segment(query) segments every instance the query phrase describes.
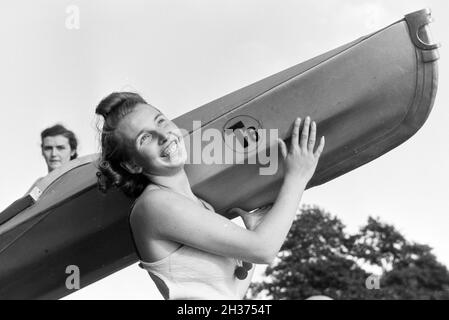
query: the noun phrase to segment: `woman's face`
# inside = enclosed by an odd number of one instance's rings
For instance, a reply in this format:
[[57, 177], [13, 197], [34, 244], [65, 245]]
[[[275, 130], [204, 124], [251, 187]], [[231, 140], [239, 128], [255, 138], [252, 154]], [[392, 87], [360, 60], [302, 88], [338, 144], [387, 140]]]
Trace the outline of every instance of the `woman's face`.
[[46, 162], [48, 169], [48, 173], [59, 167], [70, 161], [71, 157], [73, 156], [76, 151], [71, 149], [69, 139], [62, 135], [58, 135], [54, 136], [48, 136], [43, 139], [41, 148], [42, 150], [42, 154]]
[[117, 132], [124, 141], [130, 154], [131, 158], [137, 167], [142, 168], [143, 172], [155, 175], [170, 175], [178, 171], [185, 163], [187, 158], [187, 154], [183, 139], [181, 132], [177, 126], [154, 107], [144, 104], [137, 104], [133, 111], [124, 117], [120, 122], [117, 128]]

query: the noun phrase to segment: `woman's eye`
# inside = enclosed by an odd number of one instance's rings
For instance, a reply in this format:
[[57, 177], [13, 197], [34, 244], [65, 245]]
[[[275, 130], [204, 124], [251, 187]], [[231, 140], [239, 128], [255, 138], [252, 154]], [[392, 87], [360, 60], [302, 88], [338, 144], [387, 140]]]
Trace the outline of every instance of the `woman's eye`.
[[158, 120], [158, 124], [160, 124], [164, 122], [166, 120], [163, 118], [161, 118]]
[[151, 134], [146, 134], [142, 135], [142, 136], [140, 140], [140, 144], [144, 143], [147, 139], [151, 140], [152, 136]]

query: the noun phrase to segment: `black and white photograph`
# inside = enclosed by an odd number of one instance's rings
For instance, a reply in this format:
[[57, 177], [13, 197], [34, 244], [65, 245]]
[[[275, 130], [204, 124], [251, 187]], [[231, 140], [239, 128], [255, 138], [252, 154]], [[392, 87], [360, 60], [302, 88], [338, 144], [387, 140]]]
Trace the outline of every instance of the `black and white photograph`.
[[[0, 82], [2, 98], [0, 181], [0, 300], [235, 300], [235, 306], [220, 311], [228, 314], [269, 315], [272, 300], [449, 300], [449, 149], [447, 144], [449, 116], [448, 0], [22, 0], [0, 2]], [[215, 310], [190, 308], [187, 304], [177, 314], [211, 316]], [[236, 308], [245, 301], [246, 309]]]

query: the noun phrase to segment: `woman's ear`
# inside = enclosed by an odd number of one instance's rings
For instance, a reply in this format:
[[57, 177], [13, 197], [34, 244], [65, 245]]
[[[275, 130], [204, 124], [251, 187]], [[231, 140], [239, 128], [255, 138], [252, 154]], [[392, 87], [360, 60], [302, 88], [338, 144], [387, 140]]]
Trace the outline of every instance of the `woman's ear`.
[[129, 172], [129, 173], [134, 174], [139, 174], [143, 172], [143, 168], [139, 166], [133, 162], [128, 162], [128, 161], [126, 162], [121, 162], [120, 165], [123, 168]]

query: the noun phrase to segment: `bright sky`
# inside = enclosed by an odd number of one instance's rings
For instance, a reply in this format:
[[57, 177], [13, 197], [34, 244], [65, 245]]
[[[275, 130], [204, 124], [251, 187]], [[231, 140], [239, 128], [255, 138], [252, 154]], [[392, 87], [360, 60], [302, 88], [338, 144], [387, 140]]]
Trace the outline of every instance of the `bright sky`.
[[[378, 216], [384, 221], [393, 224], [410, 239], [432, 246], [439, 260], [449, 266], [449, 237], [446, 229], [449, 224], [449, 149], [443, 139], [448, 136], [449, 103], [447, 46], [449, 42], [447, 15], [449, 11], [449, 2], [445, 0], [323, 0], [319, 1], [261, 0], [207, 0], [111, 1], [21, 0], [0, 3], [0, 32], [2, 43], [0, 54], [0, 86], [2, 90], [2, 113], [0, 131], [0, 144], [4, 149], [0, 164], [0, 211], [22, 195], [37, 178], [46, 174], [46, 166], [40, 154], [39, 133], [44, 128], [59, 121], [76, 132], [80, 141], [79, 155], [97, 153], [98, 147], [94, 108], [101, 98], [115, 90], [137, 90], [150, 102], [173, 118], [235, 90], [374, 31], [402, 18], [404, 14], [430, 6], [437, 21], [432, 25], [433, 37], [444, 45], [441, 49], [439, 89], [433, 111], [422, 129], [404, 144], [375, 161], [322, 186], [304, 193], [303, 203], [316, 204], [339, 217], [352, 232], [365, 223], [369, 215]], [[161, 299], [147, 272], [134, 265], [71, 295], [67, 299]], [[68, 5], [76, 5], [80, 11], [80, 30], [70, 30], [65, 27]]]

